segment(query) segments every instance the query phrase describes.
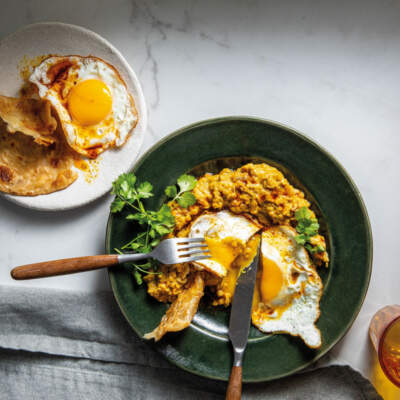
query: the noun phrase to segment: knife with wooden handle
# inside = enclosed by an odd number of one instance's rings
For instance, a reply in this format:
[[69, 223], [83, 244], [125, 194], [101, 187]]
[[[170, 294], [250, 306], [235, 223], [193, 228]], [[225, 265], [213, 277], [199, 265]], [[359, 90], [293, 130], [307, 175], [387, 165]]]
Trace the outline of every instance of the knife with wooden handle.
[[257, 252], [250, 265], [243, 270], [239, 276], [236, 285], [231, 310], [229, 326], [229, 337], [231, 341], [234, 353], [234, 360], [226, 395], [226, 400], [237, 400], [241, 399], [242, 385], [242, 365], [243, 355], [248, 341], [248, 337], [250, 326], [252, 306], [258, 265], [259, 263], [260, 245], [261, 241], [260, 238], [257, 247]]

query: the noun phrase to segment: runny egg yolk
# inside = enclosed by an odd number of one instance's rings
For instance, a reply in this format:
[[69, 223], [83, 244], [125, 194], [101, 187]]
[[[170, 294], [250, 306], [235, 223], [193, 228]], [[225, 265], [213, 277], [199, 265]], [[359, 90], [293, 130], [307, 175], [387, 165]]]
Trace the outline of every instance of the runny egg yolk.
[[229, 270], [233, 262], [239, 254], [241, 250], [241, 246], [235, 238], [228, 237], [223, 239], [205, 236], [205, 240], [211, 255], [211, 259], [217, 262]]
[[263, 303], [268, 303], [276, 297], [279, 293], [283, 284], [283, 275], [281, 270], [275, 261], [266, 257], [262, 257], [262, 274], [260, 284], [260, 292]]
[[207, 237], [206, 235], [205, 239], [211, 254], [211, 259], [223, 265], [227, 269], [227, 273], [224, 277], [221, 284], [222, 290], [229, 298], [233, 297], [238, 277], [242, 270], [250, 264], [256, 254], [260, 238], [255, 234], [244, 246], [243, 242], [238, 239], [233, 237], [229, 237], [222, 239]]
[[90, 79], [80, 82], [74, 86], [69, 95], [68, 100], [68, 109], [73, 119], [77, 121], [80, 125], [85, 126], [95, 125], [105, 119], [111, 110], [112, 106], [112, 98], [110, 90], [102, 81], [95, 79]]

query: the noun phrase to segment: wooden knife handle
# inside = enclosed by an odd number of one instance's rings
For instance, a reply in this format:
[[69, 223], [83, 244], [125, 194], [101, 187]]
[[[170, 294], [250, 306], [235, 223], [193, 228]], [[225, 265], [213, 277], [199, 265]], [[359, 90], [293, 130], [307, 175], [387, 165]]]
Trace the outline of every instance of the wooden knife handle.
[[226, 394], [226, 400], [239, 400], [241, 399], [242, 387], [242, 367], [240, 366], [233, 366], [232, 368], [228, 386]]
[[118, 264], [118, 255], [115, 254], [111, 255], [102, 255], [82, 257], [63, 259], [43, 262], [15, 267], [11, 272], [11, 276], [16, 280], [31, 279], [47, 277], [93, 270]]

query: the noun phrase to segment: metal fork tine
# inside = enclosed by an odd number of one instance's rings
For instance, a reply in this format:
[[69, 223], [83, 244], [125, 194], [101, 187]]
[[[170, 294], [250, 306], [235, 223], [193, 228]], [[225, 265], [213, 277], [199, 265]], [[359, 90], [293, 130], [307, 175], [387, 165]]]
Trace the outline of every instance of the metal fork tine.
[[205, 259], [209, 259], [212, 257], [210, 256], [194, 256], [190, 257], [182, 257], [182, 260], [184, 260], [179, 262], [189, 262], [201, 260]]
[[189, 243], [200, 243], [205, 242], [204, 238], [178, 238], [177, 237], [176, 242], [180, 247], [182, 244]]
[[144, 254], [134, 253], [119, 255], [118, 260], [119, 263], [132, 262], [149, 258], [153, 258], [156, 259], [162, 263], [168, 265], [205, 259], [211, 258], [208, 247], [203, 238], [172, 238], [164, 240], [149, 253]]
[[191, 250], [180, 253], [179, 256], [183, 256], [181, 257], [188, 256], [193, 254], [197, 254], [201, 255], [203, 254], [208, 255], [210, 254], [209, 250], [198, 249], [196, 250]]
[[208, 248], [207, 243], [201, 244], [194, 243], [194, 244], [183, 246], [178, 246], [183, 248], [178, 248], [178, 252], [183, 252], [189, 249], [192, 249], [196, 248], [200, 249], [204, 249]]

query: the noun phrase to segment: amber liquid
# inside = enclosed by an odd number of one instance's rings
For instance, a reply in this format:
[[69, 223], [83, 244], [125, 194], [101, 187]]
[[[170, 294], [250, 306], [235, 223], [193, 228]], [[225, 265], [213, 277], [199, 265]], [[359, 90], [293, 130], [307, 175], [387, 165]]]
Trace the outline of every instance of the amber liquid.
[[387, 376], [391, 379], [393, 383], [400, 387], [400, 317], [388, 328], [384, 336], [381, 341], [380, 349], [379, 354], [379, 358], [383, 369]]
[[387, 376], [383, 371], [377, 355], [378, 354], [374, 353], [371, 367], [372, 367], [370, 378], [373, 385], [377, 391], [382, 397], [385, 400], [400, 400], [400, 388], [395, 385]]
[[376, 351], [373, 355], [373, 359], [371, 379], [373, 384], [381, 396], [386, 400], [400, 400], [400, 306], [396, 305], [386, 307], [377, 312], [371, 321], [369, 333], [372, 342]]

